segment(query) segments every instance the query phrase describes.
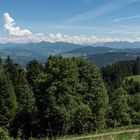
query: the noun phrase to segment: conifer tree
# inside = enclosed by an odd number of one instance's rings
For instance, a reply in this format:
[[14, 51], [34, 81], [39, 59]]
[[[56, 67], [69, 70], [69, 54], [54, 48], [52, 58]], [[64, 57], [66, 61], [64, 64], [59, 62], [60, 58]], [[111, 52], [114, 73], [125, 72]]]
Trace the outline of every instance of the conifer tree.
[[0, 68], [0, 126], [6, 125], [10, 125], [8, 124], [12, 121], [17, 110], [17, 105], [16, 98], [13, 86], [11, 82], [8, 78], [8, 77], [2, 68], [1, 70]]
[[39, 73], [43, 70], [43, 66], [40, 64], [39, 63], [37, 60], [34, 60], [30, 61], [27, 65], [27, 69], [26, 67], [27, 71], [27, 79], [29, 83], [32, 87], [34, 87], [35, 81], [38, 77]]

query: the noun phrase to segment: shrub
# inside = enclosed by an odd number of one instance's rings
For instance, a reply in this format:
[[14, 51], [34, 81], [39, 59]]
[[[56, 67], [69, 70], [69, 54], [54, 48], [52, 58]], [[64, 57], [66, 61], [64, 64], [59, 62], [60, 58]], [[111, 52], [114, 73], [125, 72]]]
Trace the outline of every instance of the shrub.
[[12, 140], [12, 139], [9, 135], [7, 130], [2, 128], [0, 128], [0, 140]]

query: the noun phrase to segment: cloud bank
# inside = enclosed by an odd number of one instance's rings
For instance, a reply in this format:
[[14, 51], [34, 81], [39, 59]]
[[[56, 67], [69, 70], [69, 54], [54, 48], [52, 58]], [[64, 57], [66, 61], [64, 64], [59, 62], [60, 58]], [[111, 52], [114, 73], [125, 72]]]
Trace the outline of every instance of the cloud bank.
[[4, 13], [3, 18], [4, 16], [4, 28], [7, 32], [9, 34], [8, 37], [0, 37], [0, 43], [6, 43], [10, 42], [15, 43], [20, 43], [35, 42], [35, 43], [43, 41], [56, 42], [66, 42], [78, 44], [91, 44], [101, 42], [117, 42], [121, 41], [134, 42], [140, 42], [140, 38], [106, 38], [97, 37], [93, 35], [94, 36], [75, 36], [63, 35], [60, 33], [45, 35], [42, 33], [35, 33], [37, 34], [32, 33], [29, 29], [23, 29], [17, 26], [14, 20], [9, 14], [10, 13]]

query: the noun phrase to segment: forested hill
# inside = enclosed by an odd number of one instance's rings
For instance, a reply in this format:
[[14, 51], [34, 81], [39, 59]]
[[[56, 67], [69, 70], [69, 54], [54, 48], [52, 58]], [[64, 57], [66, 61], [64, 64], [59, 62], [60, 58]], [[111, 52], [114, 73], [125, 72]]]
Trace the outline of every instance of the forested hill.
[[138, 57], [140, 57], [140, 53], [126, 52], [108, 52], [110, 53], [95, 54], [87, 55], [85, 58], [89, 60], [95, 64], [96, 64], [96, 66], [101, 67], [108, 66], [106, 65], [112, 64], [116, 62], [123, 61], [134, 60]]
[[111, 65], [109, 65], [105, 67], [101, 68], [101, 72], [105, 83], [107, 83], [112, 90], [113, 87], [113, 89], [118, 87], [122, 84], [124, 83], [121, 81], [124, 81], [126, 77], [134, 75], [140, 75], [140, 60], [138, 57], [136, 60], [126, 61], [122, 61], [115, 63]]
[[86, 46], [84, 47], [75, 49], [65, 53], [66, 55], [79, 56], [86, 56], [92, 54], [102, 54], [112, 52], [120, 52], [121, 50], [113, 48], [104, 47], [100, 46], [93, 46], [95, 47], [91, 46]]
[[28, 61], [27, 67], [23, 68], [19, 65], [14, 63], [12, 59], [9, 56], [3, 64], [1, 59], [0, 62], [0, 128], [1, 126], [0, 132], [7, 131], [6, 135], [10, 134], [10, 136], [16, 138], [27, 139], [32, 136], [37, 138], [46, 137], [54, 138], [55, 136], [59, 136], [77, 134], [81, 134], [93, 132], [99, 133], [102, 130], [106, 128], [114, 128], [122, 126], [140, 124], [140, 83], [127, 78], [127, 76], [140, 74], [140, 60], [118, 62], [118, 63], [105, 67], [100, 70], [92, 63], [84, 59], [78, 58], [65, 58], [61, 56], [50, 56], [44, 66], [36, 60]]

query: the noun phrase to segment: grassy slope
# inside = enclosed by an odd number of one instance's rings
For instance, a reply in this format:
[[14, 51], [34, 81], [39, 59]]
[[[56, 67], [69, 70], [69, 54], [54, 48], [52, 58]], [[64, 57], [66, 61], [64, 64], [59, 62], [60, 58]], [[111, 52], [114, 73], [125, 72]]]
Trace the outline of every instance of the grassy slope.
[[133, 79], [135, 81], [140, 83], [140, 75], [133, 75], [135, 76], [130, 76], [126, 78], [129, 80]]

